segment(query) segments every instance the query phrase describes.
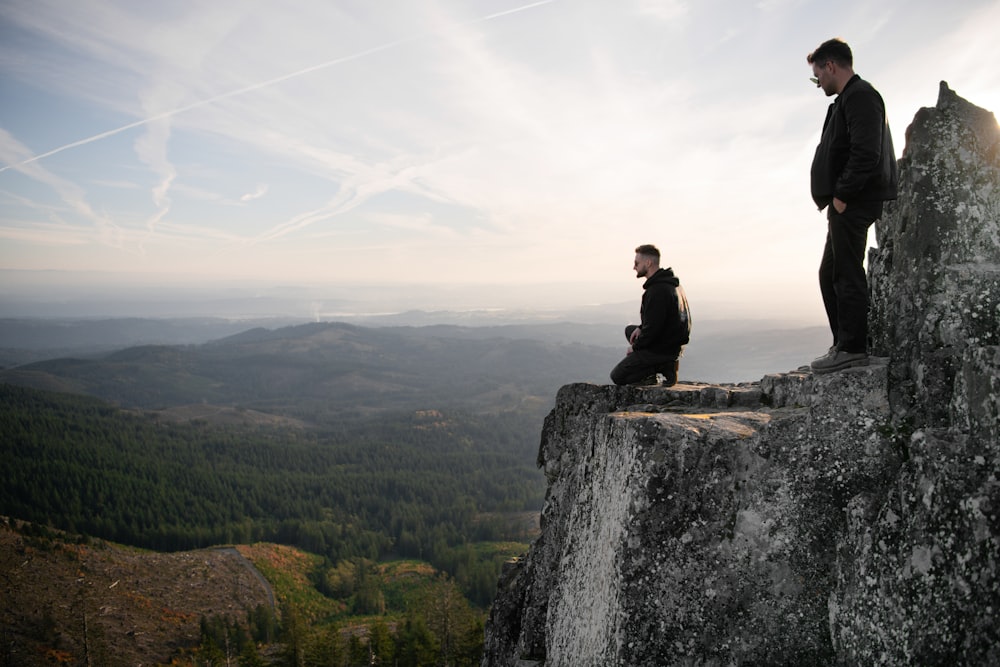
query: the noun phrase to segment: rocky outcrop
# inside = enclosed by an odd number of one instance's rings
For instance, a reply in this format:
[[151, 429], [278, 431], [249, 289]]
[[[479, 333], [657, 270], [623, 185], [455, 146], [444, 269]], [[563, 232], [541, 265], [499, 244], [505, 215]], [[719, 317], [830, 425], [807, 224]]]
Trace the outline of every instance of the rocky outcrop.
[[879, 248], [869, 253], [870, 281], [872, 292], [873, 344], [878, 353], [892, 356], [890, 394], [896, 416], [931, 426], [955, 426], [962, 429], [997, 426], [996, 392], [992, 408], [983, 405], [989, 395], [980, 395], [972, 377], [990, 369], [996, 378], [997, 368], [993, 351], [1000, 343], [1000, 136], [995, 115], [960, 98], [942, 82], [937, 107], [920, 109], [906, 133], [906, 148], [900, 162], [901, 198], [889, 204], [885, 217], [875, 225]]
[[1000, 294], [997, 268], [1000, 263], [1000, 133], [994, 118], [943, 87], [937, 108], [920, 110], [909, 130], [901, 168], [904, 189], [877, 228], [880, 248], [870, 257], [875, 357], [871, 366], [818, 377], [799, 370], [740, 385], [681, 384], [671, 388], [633, 388], [579, 384], [563, 387], [543, 429], [538, 460], [549, 480], [540, 536], [525, 556], [506, 565], [487, 627], [484, 666], [679, 665], [801, 665], [1000, 664], [1000, 448], [997, 431], [1000, 414]]
[[879, 248], [869, 256], [876, 351], [890, 355], [888, 390], [892, 437], [906, 457], [891, 485], [850, 499], [847, 524], [839, 541], [837, 591], [830, 605], [836, 622], [831, 635], [839, 657], [845, 664], [1000, 664], [1000, 346], [1000, 130], [994, 115], [967, 102], [942, 83], [937, 107], [919, 111], [907, 132], [907, 144], [900, 165], [902, 195], [877, 225]]

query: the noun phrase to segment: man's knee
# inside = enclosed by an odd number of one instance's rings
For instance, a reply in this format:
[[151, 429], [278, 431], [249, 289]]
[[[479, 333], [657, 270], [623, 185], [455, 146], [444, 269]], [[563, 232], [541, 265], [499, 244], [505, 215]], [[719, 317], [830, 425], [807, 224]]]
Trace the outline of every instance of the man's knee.
[[617, 385], [626, 385], [641, 379], [643, 371], [642, 365], [636, 357], [636, 352], [620, 361], [612, 370], [610, 374], [611, 380]]

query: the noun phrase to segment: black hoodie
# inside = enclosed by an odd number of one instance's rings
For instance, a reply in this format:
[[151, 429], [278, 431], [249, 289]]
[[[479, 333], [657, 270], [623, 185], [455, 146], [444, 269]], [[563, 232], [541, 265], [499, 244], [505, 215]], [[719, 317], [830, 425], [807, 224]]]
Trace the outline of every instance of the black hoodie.
[[632, 349], [679, 356], [681, 347], [689, 342], [691, 319], [687, 300], [678, 278], [674, 275], [671, 268], [660, 268], [646, 280], [640, 308], [641, 324], [640, 333], [632, 345]]

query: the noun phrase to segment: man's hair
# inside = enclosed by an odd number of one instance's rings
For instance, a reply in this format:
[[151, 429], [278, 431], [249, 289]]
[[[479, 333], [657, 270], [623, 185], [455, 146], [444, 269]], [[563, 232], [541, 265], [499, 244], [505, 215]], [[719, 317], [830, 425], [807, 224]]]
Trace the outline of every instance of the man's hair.
[[644, 256], [653, 257], [659, 262], [660, 256], [660, 252], [654, 245], [650, 244], [645, 244], [638, 246], [635, 250], [636, 253]]
[[821, 66], [831, 61], [842, 67], [853, 67], [853, 56], [850, 47], [841, 38], [833, 38], [823, 43], [814, 51], [806, 56], [808, 64], [816, 64]]

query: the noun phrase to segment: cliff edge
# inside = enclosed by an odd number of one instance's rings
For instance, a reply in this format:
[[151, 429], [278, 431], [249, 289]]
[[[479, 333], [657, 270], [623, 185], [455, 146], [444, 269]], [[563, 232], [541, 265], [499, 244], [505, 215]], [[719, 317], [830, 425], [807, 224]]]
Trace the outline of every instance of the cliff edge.
[[737, 385], [680, 384], [670, 388], [638, 388], [574, 384], [562, 388], [543, 428], [539, 458], [549, 483], [539, 536], [525, 556], [506, 565], [486, 629], [484, 667], [572, 666], [1000, 664], [1000, 255], [1000, 129], [993, 115], [960, 98], [943, 83], [936, 108], [920, 110], [907, 131], [901, 169], [901, 194], [875, 227], [879, 245], [869, 256], [874, 354], [872, 365], [817, 377], [802, 369]]

